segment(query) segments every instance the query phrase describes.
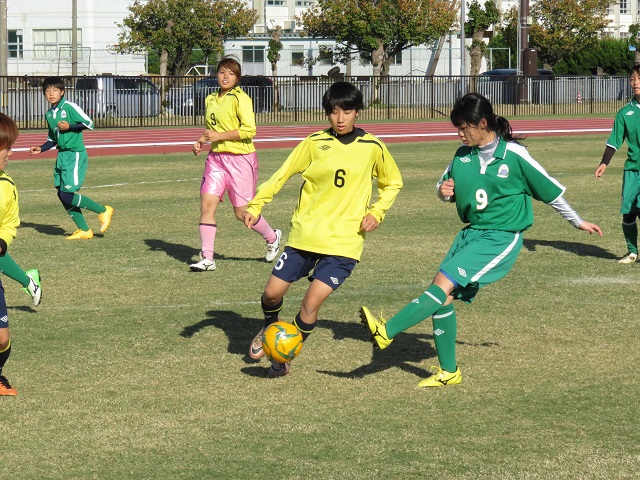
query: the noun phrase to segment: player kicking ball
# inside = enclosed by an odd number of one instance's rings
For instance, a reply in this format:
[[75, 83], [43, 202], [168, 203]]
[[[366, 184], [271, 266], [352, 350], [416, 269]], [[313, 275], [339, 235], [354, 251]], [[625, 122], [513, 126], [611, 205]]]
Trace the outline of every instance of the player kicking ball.
[[520, 138], [513, 136], [510, 124], [505, 118], [495, 115], [489, 101], [480, 94], [470, 93], [458, 100], [451, 111], [450, 118], [464, 144], [459, 148], [437, 185], [438, 196], [444, 201], [455, 203], [459, 217], [467, 225], [459, 232], [428, 289], [388, 320], [374, 317], [366, 307], [361, 307], [361, 320], [371, 334], [374, 344], [381, 349], [387, 348], [398, 334], [432, 316], [434, 340], [440, 365], [435, 374], [419, 382], [418, 387], [438, 387], [461, 383], [462, 376], [456, 360], [456, 316], [453, 300], [472, 301], [480, 289], [504, 277], [514, 265], [523, 244], [523, 234], [534, 222], [531, 198], [547, 203], [574, 227], [592, 234], [602, 235], [601, 228], [580, 218], [563, 197], [565, 188], [545, 171], [519, 142]]

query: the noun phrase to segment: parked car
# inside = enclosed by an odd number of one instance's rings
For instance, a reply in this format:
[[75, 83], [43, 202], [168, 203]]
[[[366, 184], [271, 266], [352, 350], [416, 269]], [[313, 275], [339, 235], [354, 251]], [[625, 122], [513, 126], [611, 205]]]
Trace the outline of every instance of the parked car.
[[91, 77], [81, 77], [77, 79], [74, 92], [74, 101], [84, 109], [89, 116], [94, 117], [144, 117], [157, 116], [160, 112], [160, 94], [158, 88], [150, 81], [144, 78], [106, 75]]
[[[170, 107], [175, 115], [203, 115], [205, 110], [204, 100], [210, 94], [216, 91], [219, 87], [216, 76], [210, 76], [195, 82], [194, 86], [186, 86], [173, 90], [169, 96], [169, 101]], [[254, 112], [271, 112], [273, 103], [273, 82], [269, 77], [247, 75], [241, 77], [240, 85], [253, 101]]]

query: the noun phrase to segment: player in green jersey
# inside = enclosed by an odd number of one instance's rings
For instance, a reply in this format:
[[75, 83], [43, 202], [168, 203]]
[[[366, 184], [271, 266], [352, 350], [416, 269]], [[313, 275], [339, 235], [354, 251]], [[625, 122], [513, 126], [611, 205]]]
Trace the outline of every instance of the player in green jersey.
[[[249, 356], [258, 361], [264, 354], [261, 338], [264, 328], [278, 320], [285, 295], [292, 283], [302, 278], [308, 278], [310, 283], [293, 323], [298, 327], [305, 341], [315, 327], [322, 304], [350, 275], [361, 255], [366, 233], [376, 230], [402, 187], [402, 179], [398, 167], [383, 142], [376, 137], [354, 126], [358, 113], [364, 107], [362, 94], [352, 83], [336, 81], [323, 95], [322, 106], [329, 120], [330, 128], [312, 134], [300, 143], [268, 181], [261, 185], [243, 215], [246, 226], [252, 226], [262, 209], [292, 176], [301, 174], [303, 181], [291, 223], [291, 229], [286, 247], [276, 263], [261, 298], [261, 303], [264, 316], [264, 327], [255, 337], [250, 346]], [[286, 375], [290, 368], [289, 363], [272, 362], [267, 375], [273, 377]], [[372, 204], [372, 177], [377, 178], [378, 199]]]
[[638, 257], [638, 233], [637, 220], [640, 207], [640, 65], [635, 65], [630, 71], [629, 79], [633, 95], [632, 99], [617, 112], [612, 130], [606, 144], [602, 159], [595, 171], [595, 177], [600, 178], [604, 173], [614, 154], [626, 140], [628, 148], [627, 157], [624, 166], [622, 189], [622, 202], [620, 212], [622, 216], [622, 230], [627, 246], [627, 254], [617, 261], [624, 264], [635, 263]]
[[48, 139], [43, 145], [30, 147], [30, 154], [35, 155], [57, 146], [58, 152], [54, 169], [54, 183], [58, 197], [77, 228], [67, 239], [72, 240], [93, 238], [93, 232], [86, 222], [81, 209], [87, 209], [98, 214], [100, 224], [99, 231], [105, 233], [111, 222], [113, 211], [112, 206], [104, 206], [97, 203], [85, 195], [78, 194], [86, 176], [88, 157], [83, 140], [82, 132], [86, 129], [93, 129], [93, 122], [79, 106], [66, 100], [64, 96], [65, 91], [63, 79], [56, 77], [49, 77], [44, 80], [42, 87], [44, 95], [51, 106], [45, 115], [48, 126]]
[[531, 198], [547, 203], [575, 227], [591, 234], [603, 235], [599, 227], [580, 218], [563, 197], [565, 188], [549, 175], [539, 163], [535, 161], [512, 133], [509, 121], [495, 114], [489, 101], [480, 94], [470, 93], [457, 100], [449, 117], [464, 145], [459, 148], [437, 185], [438, 195], [442, 200], [455, 203], [459, 217], [466, 225], [457, 236], [428, 289], [387, 321], [374, 317], [366, 307], [361, 308], [361, 319], [372, 336], [375, 345], [382, 349], [387, 347], [396, 335], [433, 315], [434, 339], [440, 365], [435, 374], [419, 383], [418, 387], [435, 387], [460, 383], [462, 377], [456, 361], [456, 316], [453, 304], [454, 299], [471, 302], [481, 288], [502, 278], [509, 272], [516, 260], [523, 243], [523, 232], [534, 223]]

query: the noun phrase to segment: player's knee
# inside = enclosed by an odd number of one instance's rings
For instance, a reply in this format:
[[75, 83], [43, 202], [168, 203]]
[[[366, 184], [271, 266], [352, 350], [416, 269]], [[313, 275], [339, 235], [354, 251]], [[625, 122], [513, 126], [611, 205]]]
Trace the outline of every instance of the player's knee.
[[67, 204], [72, 204], [73, 198], [73, 193], [67, 192], [61, 190], [57, 190], [57, 195], [61, 202]]
[[625, 224], [630, 225], [636, 222], [638, 216], [638, 212], [634, 211], [626, 214], [623, 214], [622, 221]]

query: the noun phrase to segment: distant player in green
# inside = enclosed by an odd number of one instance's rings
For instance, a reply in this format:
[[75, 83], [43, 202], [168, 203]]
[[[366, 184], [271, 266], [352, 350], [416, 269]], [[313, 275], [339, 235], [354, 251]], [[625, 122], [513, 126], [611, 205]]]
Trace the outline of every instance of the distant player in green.
[[[283, 306], [284, 296], [293, 282], [308, 277], [310, 283], [299, 310], [293, 322], [306, 340], [316, 326], [319, 310], [327, 297], [348, 278], [361, 256], [366, 233], [376, 229], [393, 203], [402, 186], [402, 178], [396, 163], [381, 140], [355, 126], [358, 113], [364, 106], [362, 94], [352, 83], [336, 81], [324, 94], [322, 104], [331, 128], [311, 134], [297, 146], [284, 163], [258, 190], [243, 216], [246, 225], [250, 227], [259, 216], [262, 209], [292, 176], [300, 174], [303, 180], [297, 204], [291, 222], [291, 229], [286, 247], [276, 263], [261, 298], [264, 326], [251, 342], [249, 356], [258, 361], [264, 354], [261, 338], [264, 328], [277, 321]], [[270, 378], [289, 374], [290, 364], [273, 362], [268, 371]], [[377, 178], [378, 198], [372, 205], [372, 177]]]
[[533, 224], [532, 198], [549, 204], [565, 219], [578, 229], [603, 235], [599, 227], [580, 218], [563, 197], [565, 188], [549, 175], [540, 164], [535, 161], [513, 135], [508, 120], [494, 114], [491, 103], [480, 94], [470, 93], [458, 100], [451, 111], [450, 118], [464, 144], [458, 150], [437, 185], [438, 195], [442, 200], [455, 203], [460, 218], [466, 225], [457, 236], [428, 289], [387, 321], [374, 317], [366, 307], [361, 308], [361, 318], [379, 349], [386, 348], [395, 336], [433, 315], [434, 339], [440, 366], [435, 374], [419, 383], [418, 387], [435, 387], [460, 383], [462, 378], [456, 359], [456, 316], [453, 304], [454, 298], [471, 303], [479, 289], [504, 277], [514, 265], [523, 243], [523, 232]]
[[[9, 268], [11, 277], [17, 280], [23, 275], [33, 282], [33, 277], [27, 277], [8, 255], [7, 251], [16, 235], [17, 228], [20, 224], [18, 198], [16, 187], [12, 180], [4, 171], [12, 154], [12, 147], [18, 136], [18, 129], [14, 121], [5, 114], [0, 113], [0, 268]], [[2, 372], [11, 352], [11, 341], [10, 337], [8, 313], [3, 287], [0, 281], [0, 396], [15, 396], [19, 393], [9, 382]], [[39, 295], [41, 285], [37, 285], [37, 290], [33, 293]]]
[[104, 206], [95, 202], [85, 195], [78, 193], [85, 179], [88, 161], [88, 157], [83, 140], [82, 132], [86, 129], [93, 129], [93, 122], [78, 105], [66, 100], [64, 96], [65, 90], [63, 80], [58, 77], [47, 77], [43, 83], [43, 93], [52, 107], [45, 113], [49, 131], [47, 140], [43, 145], [30, 147], [30, 154], [35, 155], [55, 147], [59, 148], [54, 171], [54, 184], [57, 194], [65, 209], [78, 228], [74, 233], [67, 237], [68, 240], [87, 239], [93, 238], [93, 232], [84, 219], [81, 209], [87, 209], [98, 214], [100, 224], [99, 231], [104, 234], [110, 225], [113, 213], [113, 208], [109, 206]]
[[638, 231], [637, 220], [640, 207], [640, 65], [636, 65], [631, 69], [629, 78], [634, 98], [617, 112], [611, 133], [607, 141], [601, 162], [595, 171], [595, 177], [600, 178], [604, 173], [614, 154], [626, 140], [628, 148], [627, 157], [624, 166], [622, 189], [622, 200], [620, 212], [622, 216], [622, 230], [627, 246], [627, 253], [617, 262], [625, 264], [636, 263], [638, 256]]

